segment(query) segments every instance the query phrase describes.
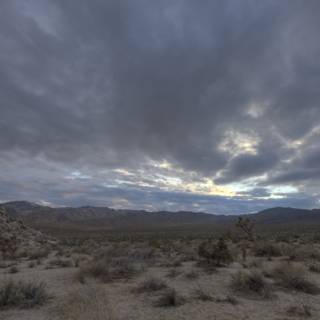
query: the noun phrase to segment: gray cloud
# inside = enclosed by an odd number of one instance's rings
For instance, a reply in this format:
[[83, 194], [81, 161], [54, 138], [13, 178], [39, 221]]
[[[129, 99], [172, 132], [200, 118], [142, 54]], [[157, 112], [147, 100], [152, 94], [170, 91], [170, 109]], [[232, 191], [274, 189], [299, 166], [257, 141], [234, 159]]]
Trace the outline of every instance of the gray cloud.
[[[149, 190], [141, 190], [141, 185], [152, 185], [152, 192], [171, 192], [168, 197], [175, 197], [174, 208], [182, 207], [200, 194], [188, 193], [182, 199], [177, 195], [184, 190], [168, 185], [168, 176], [193, 184], [208, 178], [220, 185], [251, 182], [249, 190], [259, 185], [269, 186], [281, 185], [294, 187], [313, 203], [315, 198], [314, 186], [319, 177], [317, 129], [320, 118], [319, 94], [320, 75], [318, 61], [320, 46], [318, 39], [320, 5], [318, 1], [265, 1], [259, 4], [252, 0], [230, 1], [135, 1], [75, 1], [3, 0], [0, 5], [0, 159], [1, 195], [3, 199], [20, 197], [51, 201], [57, 204], [70, 203], [62, 196], [66, 177], [77, 171], [90, 177], [90, 184], [82, 191], [84, 179], [74, 179], [67, 189], [73, 204], [88, 202], [100, 204], [104, 196], [112, 205], [112, 199], [120, 199], [128, 184], [140, 195], [135, 198], [125, 197], [131, 205], [166, 206], [160, 197], [148, 198]], [[166, 159], [174, 169], [160, 170], [146, 165], [152, 161], [160, 163]], [[117, 175], [111, 170], [126, 169], [130, 175]], [[104, 187], [105, 184], [115, 186], [112, 192]], [[295, 204], [292, 195], [288, 194], [291, 203]], [[160, 175], [167, 175], [165, 181], [161, 180]], [[223, 198], [229, 205], [231, 199]]]

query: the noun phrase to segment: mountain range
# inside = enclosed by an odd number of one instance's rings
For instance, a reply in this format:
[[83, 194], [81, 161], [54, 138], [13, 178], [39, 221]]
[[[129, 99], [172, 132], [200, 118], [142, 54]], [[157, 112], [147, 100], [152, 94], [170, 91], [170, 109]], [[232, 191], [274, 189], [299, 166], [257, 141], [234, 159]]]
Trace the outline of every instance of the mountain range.
[[[88, 231], [103, 230], [108, 231], [127, 230], [142, 231], [149, 230], [176, 229], [180, 228], [194, 230], [202, 228], [229, 228], [234, 225], [239, 216], [231, 215], [219, 215], [196, 212], [188, 212], [184, 211], [174, 212], [161, 211], [157, 212], [151, 212], [140, 210], [127, 210], [121, 209], [117, 210], [106, 207], [93, 207], [89, 206], [81, 207], [60, 207], [56, 208], [40, 205], [25, 201], [15, 201], [0, 204], [12, 218], [20, 219], [27, 225], [42, 230], [84, 230]], [[248, 215], [241, 215], [249, 217], [260, 227], [271, 228], [291, 227], [320, 228], [320, 209], [301, 209], [281, 207], [275, 207]]]

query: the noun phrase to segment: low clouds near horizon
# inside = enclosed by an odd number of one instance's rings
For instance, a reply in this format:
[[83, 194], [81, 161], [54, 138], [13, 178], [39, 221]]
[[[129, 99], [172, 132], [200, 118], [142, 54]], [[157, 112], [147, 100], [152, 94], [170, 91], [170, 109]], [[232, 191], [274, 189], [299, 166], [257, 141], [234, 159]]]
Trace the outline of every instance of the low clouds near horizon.
[[318, 41], [320, 2], [316, 0], [271, 1], [235, 0], [218, 1], [146, 0], [91, 0], [2, 0], [0, 6], [0, 201], [23, 199], [53, 205], [106, 205], [118, 208], [139, 208], [151, 210], [188, 210], [218, 213], [234, 213], [251, 212], [274, 206], [319, 207], [320, 157], [320, 45]]

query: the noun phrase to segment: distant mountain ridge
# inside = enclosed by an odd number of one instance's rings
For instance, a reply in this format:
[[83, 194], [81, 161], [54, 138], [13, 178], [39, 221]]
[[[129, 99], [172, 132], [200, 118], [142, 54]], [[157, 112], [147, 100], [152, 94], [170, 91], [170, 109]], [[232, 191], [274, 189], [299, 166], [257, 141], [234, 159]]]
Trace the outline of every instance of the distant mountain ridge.
[[[172, 212], [163, 211], [155, 212], [149, 212], [141, 210], [118, 210], [105, 207], [64, 207], [54, 208], [40, 205], [24, 201], [14, 201], [0, 204], [0, 207], [5, 208], [9, 216], [23, 220], [26, 224], [36, 228], [43, 229], [48, 227], [78, 229], [97, 230], [142, 230], [168, 228], [183, 227], [194, 228], [204, 226], [222, 226], [226, 227], [234, 225], [239, 216], [231, 215], [219, 215], [204, 213], [186, 212], [188, 211]], [[320, 226], [320, 209], [302, 209], [278, 207], [264, 210], [257, 213], [241, 216], [248, 216], [260, 225], [309, 225], [315, 227]]]

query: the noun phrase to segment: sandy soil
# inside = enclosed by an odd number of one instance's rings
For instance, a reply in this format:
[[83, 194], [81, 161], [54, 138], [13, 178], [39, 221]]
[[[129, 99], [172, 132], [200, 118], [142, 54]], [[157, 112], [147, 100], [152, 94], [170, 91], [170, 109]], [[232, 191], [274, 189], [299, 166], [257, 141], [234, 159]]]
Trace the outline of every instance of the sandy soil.
[[[320, 295], [313, 295], [276, 289], [275, 297], [269, 300], [253, 299], [232, 293], [230, 289], [229, 284], [231, 274], [243, 268], [240, 263], [234, 263], [227, 268], [220, 268], [217, 273], [208, 275], [198, 268], [194, 266], [194, 262], [185, 262], [179, 269], [182, 273], [174, 278], [167, 278], [169, 268], [163, 267], [152, 267], [133, 279], [114, 282], [104, 285], [108, 293], [110, 304], [114, 312], [116, 320], [177, 320], [181, 319], [204, 320], [215, 320], [250, 319], [269, 320], [302, 319], [297, 316], [287, 315], [287, 309], [292, 306], [307, 305], [311, 307], [312, 315], [309, 319], [320, 319]], [[9, 274], [7, 269], [0, 269], [0, 281], [12, 278], [16, 280], [45, 281], [52, 298], [48, 304], [34, 309], [24, 310], [11, 309], [0, 312], [0, 320], [53, 320], [53, 311], [58, 300], [71, 288], [75, 286], [74, 275], [76, 268], [66, 268], [46, 269], [44, 264], [30, 269], [25, 261], [18, 265], [19, 273]], [[150, 276], [164, 279], [170, 287], [175, 288], [179, 294], [185, 298], [185, 303], [177, 307], [155, 307], [154, 302], [159, 298], [159, 293], [137, 293], [133, 290], [142, 281]], [[203, 301], [196, 298], [195, 291], [199, 287], [209, 293], [216, 298], [231, 295], [236, 297], [238, 304], [234, 305], [227, 302]], [[187, 279], [185, 275], [190, 269], [196, 269], [200, 277], [196, 279]], [[316, 274], [310, 274], [314, 282], [320, 285], [320, 277]], [[277, 262], [267, 262], [269, 266]]]

